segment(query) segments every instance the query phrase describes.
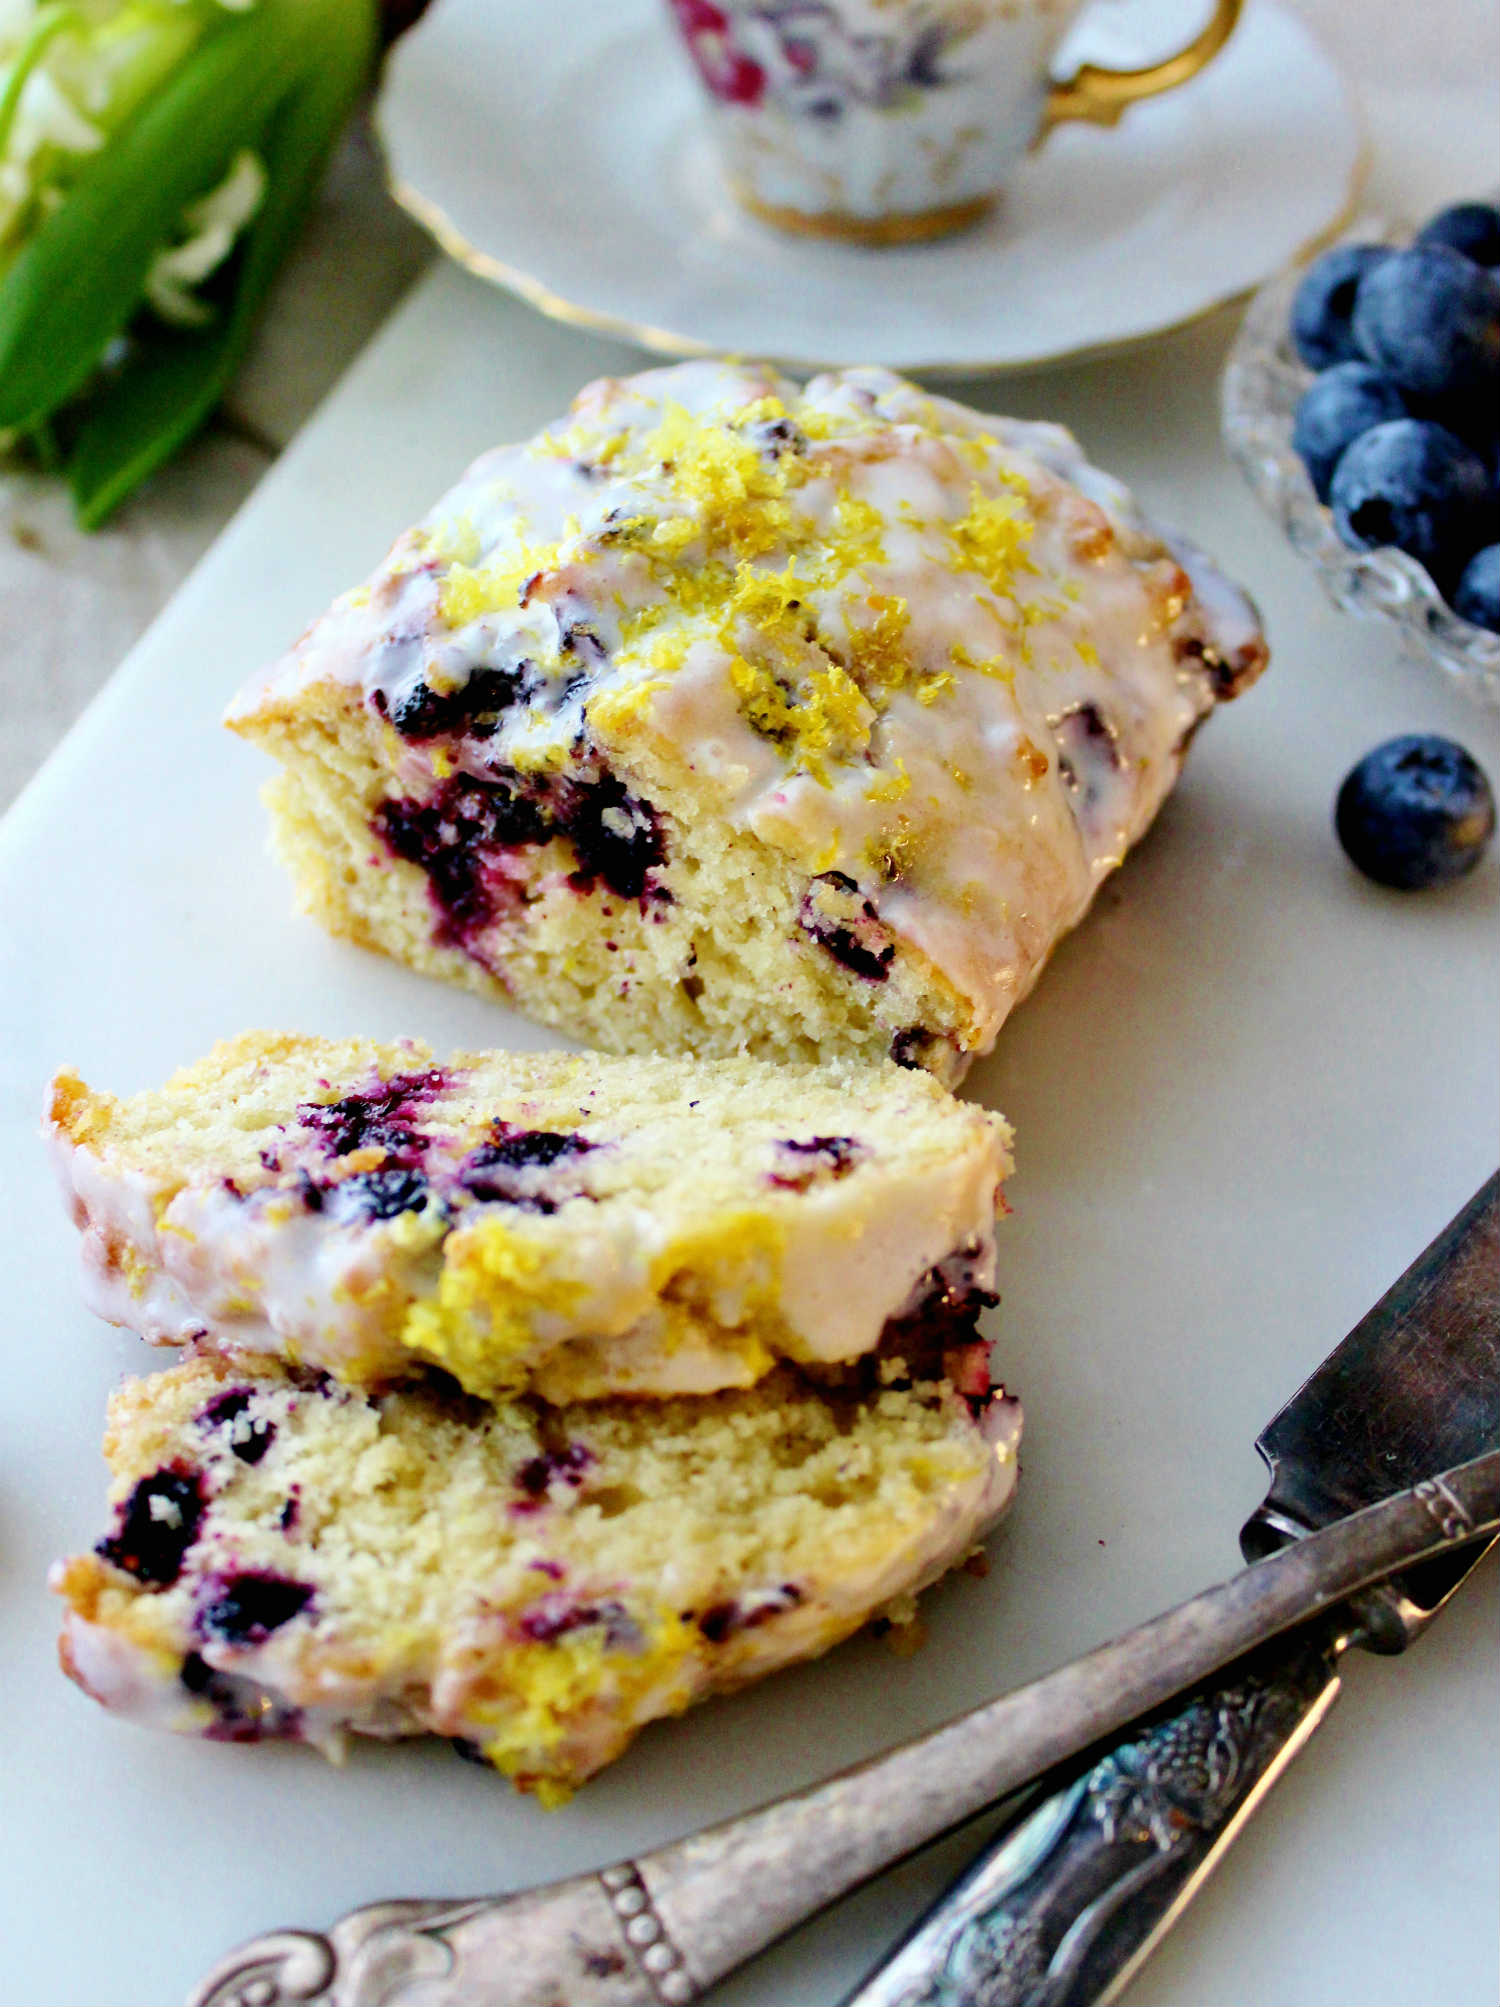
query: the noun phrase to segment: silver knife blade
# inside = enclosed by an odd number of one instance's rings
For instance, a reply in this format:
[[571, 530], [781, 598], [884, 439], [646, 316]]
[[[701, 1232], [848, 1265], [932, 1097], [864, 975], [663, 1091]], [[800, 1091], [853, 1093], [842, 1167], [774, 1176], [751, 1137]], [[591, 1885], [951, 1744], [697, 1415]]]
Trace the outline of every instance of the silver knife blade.
[[[395, 1902], [352, 1912], [326, 1933], [276, 1932], [231, 1953], [193, 1996], [195, 2007], [243, 2007], [252, 1980], [263, 2002], [327, 2000], [342, 2007], [393, 2007], [398, 1997], [442, 2007], [534, 2007], [563, 1998], [586, 2007], [686, 2007], [736, 1966], [838, 1897], [1091, 1745], [1102, 1746], [1225, 1667], [1241, 1667], [1225, 1705], [1171, 1722], [1163, 1749], [1184, 1789], [1165, 1792], [1121, 1757], [1106, 1800], [1110, 1829], [1172, 1837], [1183, 1825], [1242, 1815], [1260, 1787], [1256, 1752], [1268, 1742], [1284, 1749], [1314, 1726], [1322, 1660], [1296, 1643], [1298, 1674], [1264, 1679], [1245, 1657], [1278, 1636], [1300, 1641], [1363, 1587], [1500, 1530], [1500, 1447], [1326, 1526], [1078, 1660], [823, 1784], [646, 1854], [546, 1888], [464, 1902]], [[868, 1996], [952, 2007], [1017, 2001], [1061, 2007], [1063, 1993], [986, 1990], [927, 1971], [916, 1974], [918, 1992]], [[1001, 1944], [980, 1929], [960, 1932], [987, 1988]]]
[[[1048, 1779], [905, 1939], [847, 2000], [844, 2007], [967, 2007], [1099, 2007], [1116, 1998], [1187, 1907], [1247, 1820], [1326, 1716], [1340, 1689], [1340, 1660], [1351, 1643], [1398, 1652], [1419, 1636], [1492, 1543], [1483, 1540], [1433, 1558], [1256, 1654]], [[1272, 1474], [1267, 1497], [1241, 1530], [1241, 1550], [1253, 1561], [1389, 1496], [1456, 1458], [1472, 1457], [1500, 1443], [1500, 1177], [1498, 1171], [1272, 1419], [1255, 1443]]]
[[1257, 1438], [1256, 1446], [1272, 1472], [1268, 1494], [1241, 1534], [1242, 1549], [1252, 1558], [1479, 1452], [1495, 1439], [1500, 1422], [1500, 1181], [1498, 1171], [1307, 1380]]

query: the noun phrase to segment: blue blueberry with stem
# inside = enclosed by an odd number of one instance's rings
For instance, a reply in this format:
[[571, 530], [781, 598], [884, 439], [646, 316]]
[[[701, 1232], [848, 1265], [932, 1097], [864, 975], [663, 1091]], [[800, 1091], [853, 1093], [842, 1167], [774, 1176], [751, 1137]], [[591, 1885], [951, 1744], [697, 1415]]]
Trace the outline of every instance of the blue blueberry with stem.
[[1366, 362], [1352, 361], [1335, 365], [1316, 378], [1297, 405], [1291, 444], [1304, 462], [1318, 499], [1327, 501], [1334, 469], [1343, 452], [1354, 440], [1377, 425], [1408, 416], [1401, 392], [1394, 383]]
[[1477, 264], [1491, 269], [1500, 264], [1500, 208], [1485, 202], [1465, 202], [1445, 208], [1429, 220], [1416, 235], [1415, 242], [1419, 244], [1437, 243], [1450, 247]]
[[1500, 635], [1500, 543], [1490, 543], [1472, 557], [1461, 575], [1452, 600], [1453, 611], [1463, 619]]
[[1500, 279], [1443, 243], [1416, 244], [1374, 265], [1359, 281], [1351, 322], [1358, 351], [1406, 391], [1429, 398], [1488, 398], [1500, 391]]
[[1386, 246], [1369, 244], [1339, 245], [1323, 254], [1309, 268], [1292, 300], [1291, 333], [1298, 354], [1309, 368], [1319, 371], [1360, 356], [1350, 325], [1357, 291], [1363, 277], [1392, 254]]
[[1339, 841], [1355, 867], [1378, 884], [1400, 890], [1423, 889], [1454, 880], [1475, 868], [1493, 836], [1496, 817], [1494, 797], [1485, 773], [1462, 745], [1437, 735], [1408, 734], [1386, 741], [1366, 755], [1347, 775], [1338, 793], [1334, 821]]
[[1440, 584], [1455, 578], [1480, 541], [1490, 489], [1486, 469], [1474, 452], [1440, 425], [1407, 418], [1381, 423], [1354, 440], [1335, 465], [1328, 496], [1342, 541], [1358, 550], [1394, 546], [1420, 561]]

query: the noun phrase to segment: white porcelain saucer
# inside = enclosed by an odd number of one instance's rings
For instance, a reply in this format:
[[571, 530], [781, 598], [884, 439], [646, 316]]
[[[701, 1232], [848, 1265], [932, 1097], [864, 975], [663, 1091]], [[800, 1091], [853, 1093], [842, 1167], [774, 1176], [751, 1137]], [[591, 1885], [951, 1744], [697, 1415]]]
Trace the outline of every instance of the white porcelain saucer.
[[[1362, 177], [1362, 132], [1350, 89], [1303, 24], [1271, 0], [1253, 0], [1227, 49], [1186, 87], [1132, 109], [1116, 129], [1064, 126], [1027, 160], [988, 223], [939, 243], [881, 250], [784, 237], [742, 213], [724, 187], [684, 55], [675, 45], [662, 0], [439, 0], [392, 53], [377, 114], [395, 194], [460, 262], [560, 319], [617, 334], [669, 355], [725, 349], [804, 364], [878, 361], [900, 368], [1002, 370], [1111, 346], [1171, 327], [1254, 285], [1344, 218]], [[1087, 52], [1117, 64], [1146, 61], [1183, 38], [1183, 6], [1170, 0], [1132, 0], [1099, 16], [1109, 43], [1087, 22]]]

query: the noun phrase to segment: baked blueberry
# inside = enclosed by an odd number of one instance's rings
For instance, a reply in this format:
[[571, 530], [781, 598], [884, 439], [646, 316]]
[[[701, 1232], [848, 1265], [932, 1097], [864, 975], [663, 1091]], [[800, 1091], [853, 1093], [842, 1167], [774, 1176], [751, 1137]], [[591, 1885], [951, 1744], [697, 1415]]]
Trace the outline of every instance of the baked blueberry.
[[1409, 415], [1398, 386], [1365, 361], [1347, 361], [1328, 369], [1311, 384], [1297, 406], [1291, 442], [1306, 466], [1312, 485], [1320, 500], [1327, 501], [1334, 469], [1343, 452], [1354, 440], [1377, 425]]
[[513, 669], [480, 669], [471, 674], [463, 684], [449, 692], [436, 692], [424, 681], [418, 680], [390, 707], [390, 721], [404, 738], [420, 741], [447, 734], [484, 739], [495, 735], [504, 714], [524, 692], [526, 677], [524, 667]]
[[392, 1166], [349, 1177], [331, 1188], [327, 1195], [327, 1211], [337, 1220], [353, 1223], [388, 1220], [406, 1212], [420, 1212], [426, 1208], [428, 1196], [427, 1180], [421, 1172], [399, 1166]]
[[245, 1571], [216, 1581], [198, 1619], [203, 1632], [232, 1644], [259, 1644], [306, 1608], [313, 1595], [311, 1586], [268, 1571]]
[[1445, 208], [1429, 220], [1418, 232], [1414, 241], [1418, 244], [1438, 243], [1448, 246], [1479, 265], [1492, 268], [1500, 264], [1500, 210], [1491, 204], [1480, 202], [1465, 202]]
[[1500, 280], [1444, 243], [1428, 243], [1397, 252], [1370, 269], [1359, 281], [1352, 324], [1360, 353], [1406, 390], [1422, 397], [1492, 397], [1500, 383]]
[[1309, 368], [1320, 371], [1359, 355], [1350, 323], [1357, 291], [1363, 276], [1391, 255], [1386, 246], [1366, 245], [1339, 245], [1320, 256], [1310, 267], [1294, 297], [1291, 312], [1291, 333], [1297, 352]]
[[836, 961], [868, 982], [885, 982], [895, 957], [895, 945], [889, 929], [881, 921], [873, 904], [848, 875], [835, 869], [812, 879], [799, 909], [798, 926]]
[[1402, 890], [1421, 889], [1453, 880], [1473, 870], [1493, 836], [1496, 804], [1487, 777], [1471, 755], [1455, 742], [1439, 736], [1410, 734], [1391, 739], [1368, 753], [1345, 778], [1335, 804], [1335, 829], [1346, 854], [1361, 872], [1379, 884]]
[[1423, 563], [1440, 585], [1453, 580], [1481, 540], [1490, 484], [1479, 457], [1444, 428], [1428, 421], [1397, 419], [1376, 426], [1353, 441], [1336, 464], [1328, 494], [1338, 533], [1345, 543], [1359, 550], [1393, 545]]
[[253, 1396], [249, 1388], [232, 1388], [217, 1396], [206, 1405], [198, 1419], [205, 1428], [225, 1430], [230, 1450], [238, 1460], [252, 1466], [261, 1461], [275, 1440], [276, 1428], [274, 1421], [249, 1413]]
[[167, 1466], [138, 1481], [120, 1512], [117, 1531], [97, 1544], [95, 1553], [141, 1582], [157, 1587], [169, 1587], [179, 1578], [187, 1552], [196, 1538], [206, 1505], [198, 1472]]
[[[413, 1106], [441, 1092], [449, 1082], [440, 1068], [421, 1073], [395, 1075], [369, 1090], [326, 1103], [310, 1102], [297, 1105], [298, 1122], [319, 1137], [332, 1157], [339, 1157], [363, 1148], [378, 1147], [391, 1154], [418, 1148], [418, 1138], [409, 1124]], [[310, 1204], [305, 1189], [299, 1193]]]
[[1500, 543], [1491, 543], [1476, 553], [1469, 561], [1460, 578], [1452, 599], [1453, 610], [1462, 618], [1500, 635]]

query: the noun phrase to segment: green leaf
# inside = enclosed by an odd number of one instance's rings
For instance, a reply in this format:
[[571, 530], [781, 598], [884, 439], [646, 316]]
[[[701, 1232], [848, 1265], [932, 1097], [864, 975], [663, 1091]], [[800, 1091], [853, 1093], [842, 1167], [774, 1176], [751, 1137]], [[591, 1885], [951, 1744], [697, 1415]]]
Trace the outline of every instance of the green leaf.
[[[231, 17], [192, 49], [180, 66], [84, 167], [62, 202], [17, 253], [0, 283], [0, 428], [30, 426], [78, 392], [89, 379], [108, 343], [126, 324], [141, 298], [151, 259], [174, 231], [184, 206], [220, 179], [237, 151], [254, 142], [301, 73], [329, 55], [330, 0], [261, 0], [251, 11]], [[338, 12], [353, 24], [367, 11], [367, 0], [351, 5], [339, 0]]]
[[298, 0], [304, 34], [297, 77], [255, 144], [267, 172], [267, 191], [237, 253], [232, 302], [212, 327], [189, 334], [162, 333], [88, 402], [68, 470], [77, 518], [84, 528], [97, 528], [130, 492], [194, 433], [210, 415], [239, 365], [270, 283], [295, 234], [327, 159], [368, 71], [375, 44], [375, 0]]

